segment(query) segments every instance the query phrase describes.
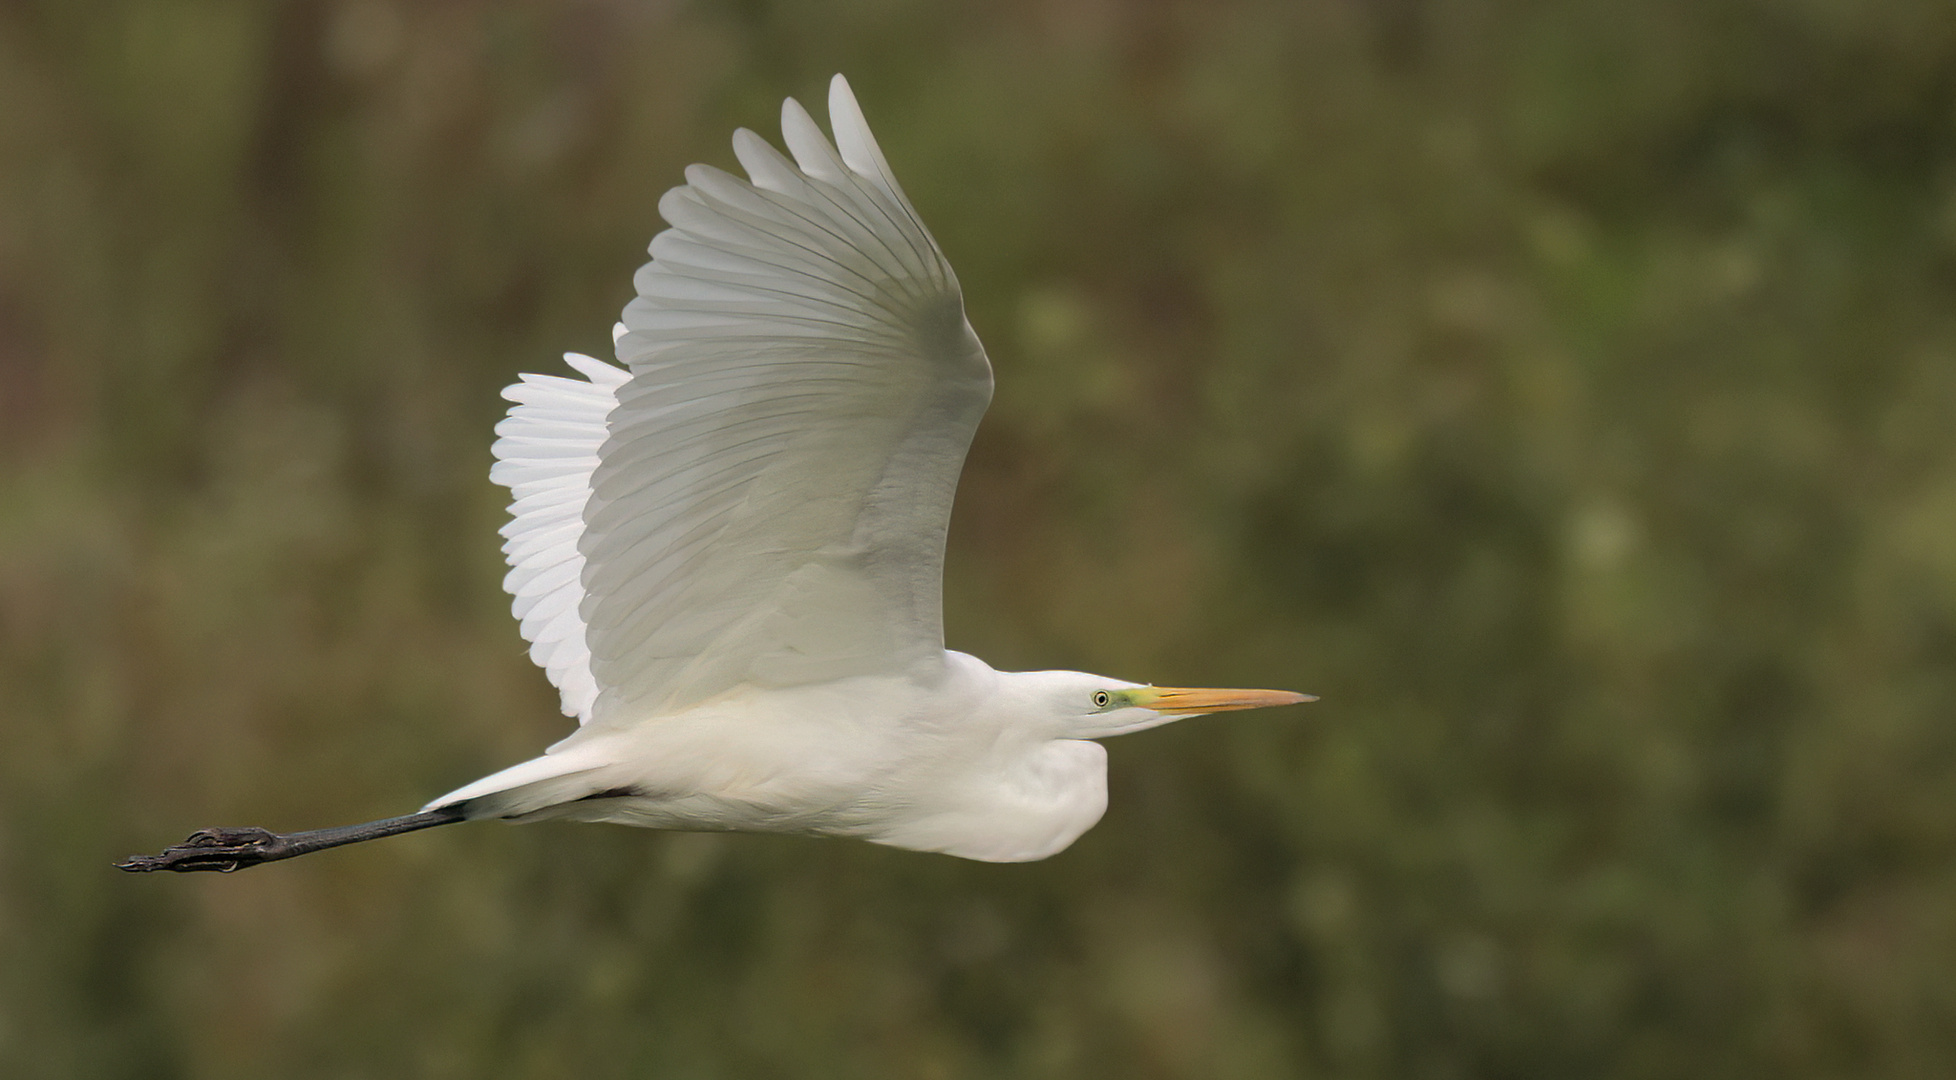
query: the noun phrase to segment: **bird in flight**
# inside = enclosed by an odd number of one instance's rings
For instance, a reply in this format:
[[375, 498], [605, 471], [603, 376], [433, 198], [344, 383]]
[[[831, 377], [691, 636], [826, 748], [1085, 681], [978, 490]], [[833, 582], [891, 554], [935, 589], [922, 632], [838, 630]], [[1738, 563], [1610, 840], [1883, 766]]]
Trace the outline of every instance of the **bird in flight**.
[[513, 495], [505, 543], [514, 616], [578, 729], [542, 754], [435, 799], [414, 815], [285, 835], [251, 827], [205, 829], [161, 853], [118, 863], [123, 870], [226, 871], [421, 828], [479, 819], [606, 821], [662, 829], [767, 831], [839, 836], [993, 862], [1040, 860], [1064, 849], [1102, 817], [1107, 801], [1105, 739], [1201, 714], [1300, 703], [1311, 697], [1286, 691], [1164, 688], [1074, 671], [1003, 672], [943, 645], [940, 575], [952, 499], [968, 445], [993, 392], [990, 362], [965, 317], [958, 279], [894, 177], [842, 76], [829, 86], [833, 144], [793, 98], [781, 110], [788, 157], [745, 128], [732, 141], [748, 179], [699, 164], [658, 205], [670, 228], [656, 236], [613, 337], [619, 366], [572, 353], [565, 359], [581, 378], [527, 375], [504, 392], [516, 404], [498, 426], [491, 479]]

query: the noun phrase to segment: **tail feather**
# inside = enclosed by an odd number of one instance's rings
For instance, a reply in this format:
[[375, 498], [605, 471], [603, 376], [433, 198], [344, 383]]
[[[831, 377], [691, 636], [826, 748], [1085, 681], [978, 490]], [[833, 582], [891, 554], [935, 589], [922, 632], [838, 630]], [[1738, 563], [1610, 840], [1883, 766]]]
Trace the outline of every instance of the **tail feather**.
[[576, 754], [548, 754], [501, 770], [431, 801], [423, 808], [424, 812], [450, 808], [460, 809], [468, 819], [515, 818], [602, 793], [617, 786], [604, 780], [604, 762], [583, 760]]

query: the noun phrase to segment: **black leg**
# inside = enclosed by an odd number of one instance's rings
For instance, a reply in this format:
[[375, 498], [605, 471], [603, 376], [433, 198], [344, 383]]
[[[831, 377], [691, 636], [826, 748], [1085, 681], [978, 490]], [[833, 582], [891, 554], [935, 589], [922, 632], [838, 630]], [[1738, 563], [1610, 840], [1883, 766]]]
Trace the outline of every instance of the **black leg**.
[[282, 834], [254, 827], [205, 829], [191, 835], [183, 844], [171, 847], [155, 856], [134, 855], [117, 867], [132, 872], [170, 870], [179, 872], [200, 871], [230, 872], [240, 868], [290, 858], [320, 850], [466, 820], [462, 810], [453, 806], [355, 825]]

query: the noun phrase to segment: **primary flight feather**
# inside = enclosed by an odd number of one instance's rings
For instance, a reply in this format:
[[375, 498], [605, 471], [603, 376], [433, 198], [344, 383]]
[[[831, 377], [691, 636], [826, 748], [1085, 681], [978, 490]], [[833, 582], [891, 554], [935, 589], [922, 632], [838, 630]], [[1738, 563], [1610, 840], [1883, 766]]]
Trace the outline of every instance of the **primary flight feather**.
[[997, 862], [1039, 859], [1066, 848], [1106, 809], [1106, 755], [1095, 740], [1203, 713], [1311, 700], [1284, 691], [1163, 689], [1077, 672], [1001, 672], [943, 645], [941, 607], [943, 546], [958, 474], [993, 385], [988, 358], [966, 319], [956, 275], [896, 181], [844, 78], [835, 76], [828, 95], [833, 144], [794, 99], [782, 106], [786, 156], [745, 128], [732, 141], [747, 180], [701, 164], [659, 202], [670, 228], [655, 237], [613, 338], [619, 365], [567, 353], [575, 377], [526, 375], [504, 395], [517, 404], [498, 426], [491, 478], [511, 491], [506, 587], [523, 636], [580, 729], [542, 754], [434, 800], [417, 814], [342, 828], [279, 835], [259, 829], [208, 829], [157, 856], [133, 856], [124, 869], [227, 870], [399, 832], [483, 817], [609, 821], [663, 828], [784, 831], [837, 835]]

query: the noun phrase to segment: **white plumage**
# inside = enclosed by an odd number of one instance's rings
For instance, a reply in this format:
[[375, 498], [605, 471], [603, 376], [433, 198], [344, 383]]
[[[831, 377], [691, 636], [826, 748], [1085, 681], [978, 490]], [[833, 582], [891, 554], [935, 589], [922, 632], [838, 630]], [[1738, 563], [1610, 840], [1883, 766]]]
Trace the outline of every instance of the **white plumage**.
[[781, 113], [790, 159], [744, 128], [732, 140], [747, 180], [699, 164], [659, 204], [671, 228], [654, 239], [615, 338], [620, 368], [570, 353], [582, 380], [532, 376], [505, 392], [517, 405], [500, 427], [492, 478], [516, 496], [506, 534], [513, 608], [532, 653], [584, 727], [544, 754], [429, 803], [477, 817], [570, 817], [664, 827], [762, 829], [838, 834], [998, 861], [1039, 858], [1065, 847], [1105, 809], [1105, 753], [1089, 740], [1207, 711], [1304, 701], [1286, 692], [1164, 690], [1073, 672], [1002, 673], [942, 645], [941, 560], [957, 475], [992, 388], [990, 363], [964, 315], [957, 277], [897, 183], [842, 76], [829, 93], [834, 145], [792, 98]]
[[589, 357], [566, 356], [589, 382], [529, 376], [505, 394], [520, 403], [500, 427], [492, 478], [516, 495], [506, 550], [513, 568], [506, 583], [533, 654], [562, 692], [566, 712], [585, 721], [630, 721], [692, 705], [739, 685], [790, 686], [848, 675], [894, 671], [942, 650], [939, 601], [943, 540], [959, 468], [991, 391], [990, 367], [964, 316], [955, 275], [897, 187], [843, 80], [831, 95], [841, 157], [795, 101], [782, 110], [793, 163], [744, 128], [733, 141], [752, 183], [700, 165], [659, 204], [672, 228], [655, 238], [615, 345], [632, 378]]
[[791, 160], [745, 129], [732, 140], [747, 180], [699, 164], [659, 204], [671, 228], [655, 237], [614, 340], [621, 368], [572, 353], [565, 358], [582, 379], [527, 374], [504, 394], [517, 404], [499, 426], [492, 479], [512, 491], [506, 584], [522, 634], [580, 728], [543, 754], [436, 799], [416, 815], [306, 834], [211, 829], [156, 857], [133, 857], [125, 869], [228, 869], [464, 819], [561, 817], [680, 829], [749, 829], [839, 835], [987, 860], [1034, 860], [1061, 850], [1099, 819], [1106, 805], [1106, 754], [1094, 740], [1202, 713], [1308, 701], [1282, 691], [1165, 689], [1071, 671], [1008, 673], [944, 648], [940, 604], [944, 543], [958, 472], [992, 390], [991, 367], [965, 316], [956, 276], [898, 185], [841, 76], [829, 92], [834, 145], [795, 101], [785, 102], [781, 121]]
[[584, 556], [578, 549], [590, 492], [590, 482], [618, 390], [627, 380], [626, 372], [593, 358], [568, 352], [564, 359], [589, 381], [529, 374], [503, 394], [518, 404], [498, 426], [491, 480], [512, 490], [511, 521], [502, 528], [503, 550], [512, 569], [503, 581], [524, 638], [533, 644], [529, 654], [560, 690], [564, 714], [588, 721], [598, 693], [582, 613]]

